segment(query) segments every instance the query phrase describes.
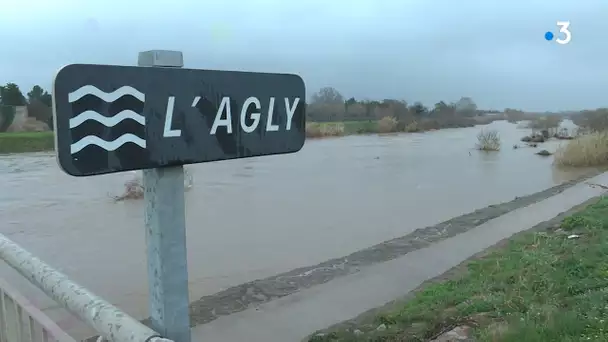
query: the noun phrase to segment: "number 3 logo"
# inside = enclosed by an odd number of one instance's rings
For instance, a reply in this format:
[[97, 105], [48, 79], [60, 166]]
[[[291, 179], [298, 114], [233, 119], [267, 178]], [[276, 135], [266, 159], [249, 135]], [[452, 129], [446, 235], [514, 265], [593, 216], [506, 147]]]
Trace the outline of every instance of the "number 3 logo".
[[566, 38], [557, 38], [556, 41], [559, 44], [563, 45], [568, 44], [571, 40], [571, 33], [569, 30], [570, 21], [558, 21], [556, 25], [560, 28], [559, 32], [563, 34]]

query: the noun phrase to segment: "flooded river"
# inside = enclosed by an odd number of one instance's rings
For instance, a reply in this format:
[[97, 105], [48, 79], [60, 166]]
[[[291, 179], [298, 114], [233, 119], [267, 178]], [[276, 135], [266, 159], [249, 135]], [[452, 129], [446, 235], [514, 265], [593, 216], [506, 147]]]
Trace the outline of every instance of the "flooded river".
[[[542, 190], [578, 176], [578, 172], [555, 171], [551, 166], [552, 157], [539, 157], [533, 148], [511, 149], [527, 131], [505, 122], [495, 122], [489, 126], [500, 131], [504, 148], [498, 153], [483, 153], [473, 149], [480, 127], [384, 136], [360, 136], [308, 141], [302, 151], [296, 154], [188, 166], [194, 178], [194, 187], [186, 193], [187, 231], [191, 301], [227, 287], [337, 257], [486, 206]], [[147, 284], [143, 222], [143, 201], [114, 202], [109, 196], [121, 194], [124, 182], [133, 176], [128, 173], [86, 178], [73, 178], [61, 172], [52, 154], [0, 155], [0, 231], [86, 287], [139, 318], [147, 317]], [[24, 284], [5, 268], [1, 273], [12, 283]], [[541, 147], [553, 152], [559, 142], [549, 142]], [[49, 306], [49, 302], [36, 295], [38, 305]], [[22, 286], [23, 292], [31, 292], [30, 287]]]

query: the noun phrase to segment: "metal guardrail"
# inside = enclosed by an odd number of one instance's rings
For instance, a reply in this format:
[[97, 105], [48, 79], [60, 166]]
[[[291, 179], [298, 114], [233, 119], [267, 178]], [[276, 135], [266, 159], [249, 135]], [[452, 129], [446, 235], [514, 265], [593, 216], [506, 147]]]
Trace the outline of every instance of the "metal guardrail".
[[[0, 233], [0, 258], [46, 294], [73, 314], [92, 327], [103, 337], [98, 341], [129, 342], [172, 342], [123, 312], [111, 304], [70, 280], [63, 274], [48, 265]], [[26, 299], [10, 288], [8, 284], [0, 281], [0, 324], [0, 342], [36, 342], [41, 341], [76, 342], [43, 313], [37, 309]], [[28, 340], [32, 335], [35, 339]]]
[[2, 279], [0, 279], [0, 341], [5, 342], [77, 342], [71, 337], [66, 333], [44, 313]]

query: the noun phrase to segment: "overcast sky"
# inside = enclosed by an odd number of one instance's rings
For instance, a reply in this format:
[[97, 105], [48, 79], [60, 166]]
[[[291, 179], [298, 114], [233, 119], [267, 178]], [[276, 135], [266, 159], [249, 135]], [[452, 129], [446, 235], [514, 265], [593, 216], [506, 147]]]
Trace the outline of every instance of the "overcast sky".
[[[153, 49], [173, 49], [184, 51], [186, 67], [197, 68], [298, 73], [304, 78], [309, 94], [324, 86], [334, 86], [346, 97], [375, 99], [394, 98], [431, 105], [439, 100], [456, 101], [462, 96], [470, 96], [483, 108], [503, 109], [509, 107], [536, 111], [590, 108], [608, 106], [608, 33], [608, 0], [602, 0], [332, 0], [172, 0], [38, 0], [0, 1], [0, 83], [15, 82], [26, 92], [35, 84], [50, 88], [55, 71], [63, 65], [71, 63], [135, 64], [138, 51]], [[544, 40], [545, 31], [558, 32], [557, 20], [570, 20], [572, 39], [567, 46]]]

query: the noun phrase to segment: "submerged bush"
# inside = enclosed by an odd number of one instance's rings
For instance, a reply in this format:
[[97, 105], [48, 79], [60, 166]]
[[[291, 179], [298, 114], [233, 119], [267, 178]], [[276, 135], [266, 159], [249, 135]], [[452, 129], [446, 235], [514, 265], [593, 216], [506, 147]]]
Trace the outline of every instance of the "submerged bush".
[[[124, 193], [118, 196], [112, 196], [115, 201], [134, 200], [142, 199], [144, 196], [145, 188], [144, 188], [142, 175], [137, 171], [133, 171], [129, 172], [134, 175], [132, 178], [124, 183], [125, 188]], [[184, 168], [184, 191], [188, 191], [192, 188], [194, 181], [193, 175], [188, 171], [188, 168]]]
[[488, 151], [496, 151], [500, 150], [501, 142], [499, 134], [496, 130], [482, 130], [478, 133], [477, 138], [478, 141], [475, 147], [479, 150]]
[[311, 122], [306, 124], [306, 136], [313, 138], [318, 137], [341, 136], [345, 134], [345, 127], [343, 122], [331, 123], [323, 123]]
[[412, 121], [404, 127], [404, 131], [407, 132], [419, 132], [420, 130], [420, 128], [417, 121]]
[[320, 123], [316, 123], [312, 122], [313, 123], [306, 123], [305, 132], [306, 130], [306, 136], [309, 137], [321, 137], [321, 127]]

